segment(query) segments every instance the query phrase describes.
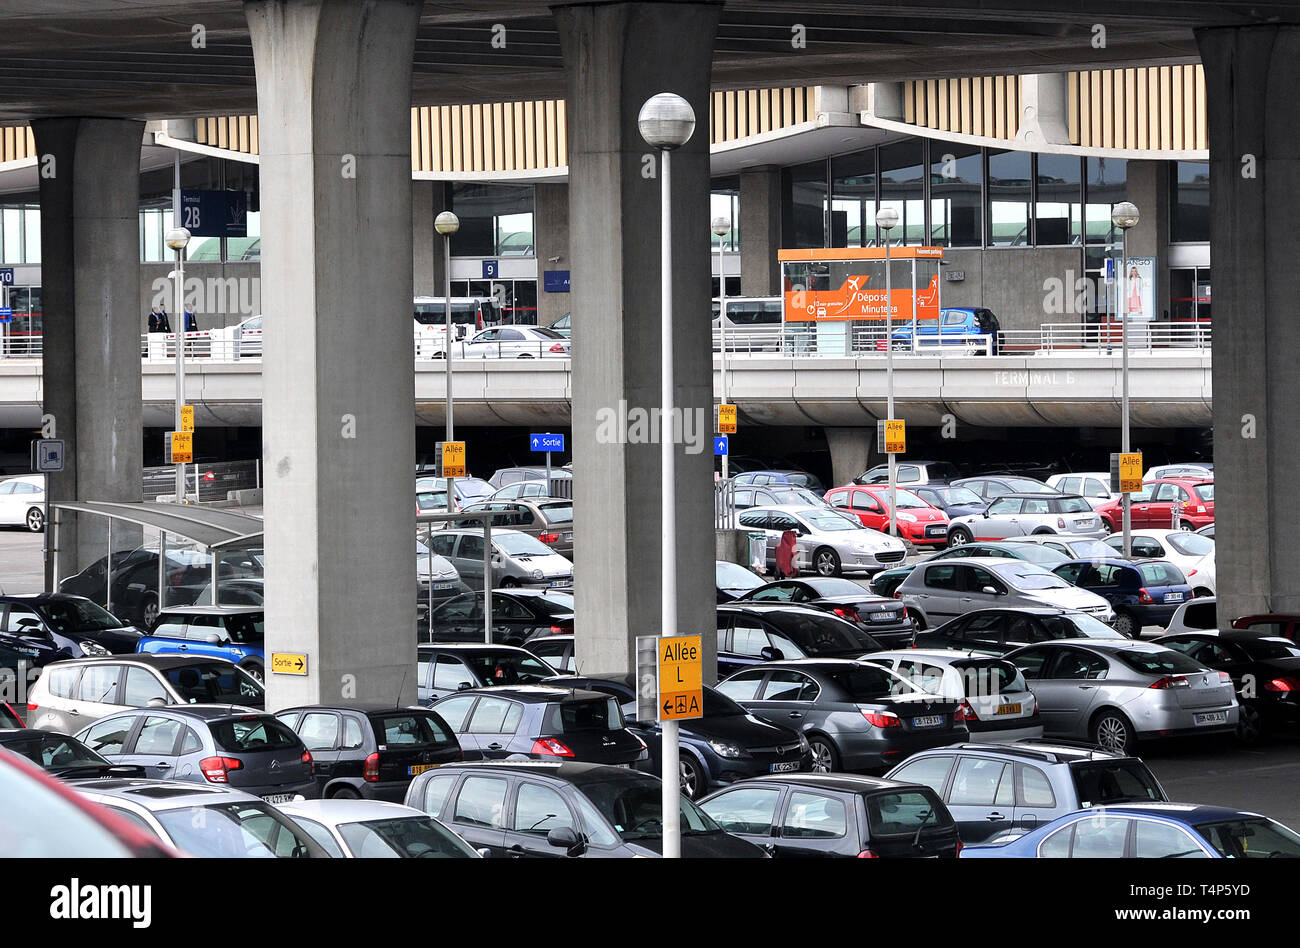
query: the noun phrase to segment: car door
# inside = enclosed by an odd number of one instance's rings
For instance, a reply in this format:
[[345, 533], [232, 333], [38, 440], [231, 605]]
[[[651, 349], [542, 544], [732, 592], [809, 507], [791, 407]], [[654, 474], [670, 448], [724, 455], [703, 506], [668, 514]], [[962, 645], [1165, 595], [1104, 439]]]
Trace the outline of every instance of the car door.
[[[473, 587], [483, 586], [484, 571], [483, 566], [484, 542], [482, 535], [462, 534], [458, 536], [454, 563], [462, 579], [467, 581]], [[493, 586], [499, 577], [498, 568], [493, 567]]]
[[516, 732], [523, 717], [524, 708], [521, 703], [497, 696], [482, 695], [471, 713], [465, 731], [474, 741], [480, 759], [502, 759], [515, 753], [529, 753], [516, 745]]
[[540, 348], [538, 344], [527, 339], [524, 333], [516, 329], [508, 328], [497, 329], [498, 334], [497, 339], [500, 357], [513, 358], [518, 357], [522, 352], [538, 356]]
[[966, 651], [974, 651], [996, 655], [1003, 655], [1009, 648], [1007, 631], [1014, 621], [1010, 615], [1004, 612], [988, 609], [969, 616], [951, 639], [951, 648]]
[[1058, 806], [1064, 808], [1065, 801], [1057, 801], [1049, 776], [1040, 768], [1031, 764], [1015, 763], [1015, 790], [1016, 800], [1013, 818], [1013, 828], [1019, 831], [1028, 832], [1060, 815]]
[[[928, 620], [928, 627], [933, 628], [969, 610], [960, 601], [964, 595], [961, 585], [961, 572], [958, 564], [940, 562], [922, 565], [903, 584], [911, 587], [904, 591], [903, 599], [913, 599], [920, 606]], [[918, 572], [922, 573], [919, 584], [911, 581]]]
[[507, 856], [518, 858], [564, 858], [567, 850], [560, 846], [552, 846], [547, 839], [549, 832], [556, 829], [568, 828], [577, 833], [581, 832], [579, 824], [571, 808], [560, 793], [552, 787], [526, 779], [516, 782], [511, 803], [511, 816], [504, 834], [504, 845]]
[[976, 539], [997, 540], [1012, 536], [1023, 535], [1024, 531], [1020, 525], [1021, 511], [1023, 502], [1021, 498], [1009, 497], [1001, 497], [991, 502], [984, 516], [975, 516], [969, 523]]
[[322, 786], [333, 776], [341, 755], [341, 734], [342, 720], [339, 713], [331, 711], [308, 710], [301, 715], [294, 729], [312, 755], [314, 771]]
[[888, 517], [885, 505], [873, 492], [863, 489], [857, 489], [852, 492], [850, 503], [850, 512], [865, 526], [872, 529], [883, 531], [887, 530]]
[[68, 649], [56, 643], [39, 614], [27, 605], [19, 603], [0, 604], [0, 650], [15, 657], [15, 661], [26, 661], [29, 667], [41, 667], [57, 659], [73, 657]]
[[434, 640], [458, 641], [481, 641], [483, 631], [482, 624], [483, 616], [481, 592], [466, 592], [453, 597], [433, 611], [430, 632]]
[[468, 687], [479, 687], [477, 677], [459, 657], [453, 654], [437, 652], [434, 664], [432, 683], [430, 687], [430, 695], [434, 700], [453, 694]]
[[144, 767], [146, 778], [155, 779], [169, 779], [177, 776], [181, 742], [186, 728], [180, 718], [159, 714], [142, 714], [143, 720], [140, 726], [127, 741], [122, 753], [115, 763]]
[[701, 804], [701, 808], [727, 832], [745, 839], [769, 852], [774, 852], [778, 809], [784, 789], [778, 785], [764, 786], [751, 784], [720, 792]]
[[475, 737], [467, 732], [468, 720], [478, 696], [473, 693], [451, 697], [437, 703], [433, 709], [454, 733], [461, 747], [464, 759], [469, 760], [479, 759], [478, 743]]
[[854, 856], [860, 851], [856, 808], [853, 803], [854, 795], [791, 787], [782, 802], [779, 820], [779, 833], [774, 840], [774, 855], [778, 857], [809, 858], [817, 857]]
[[796, 532], [796, 552], [806, 552], [807, 543], [803, 538], [806, 531], [792, 515], [776, 511], [772, 511], [769, 517], [766, 530], [767, 554], [767, 561], [770, 566], [775, 567], [775, 552], [785, 531], [792, 530]]
[[505, 856], [506, 805], [510, 781], [504, 776], [470, 774], [464, 778], [451, 800], [444, 804], [441, 819], [475, 848], [487, 848], [493, 856]]
[[1147, 522], [1142, 525], [1153, 528], [1165, 528], [1171, 526], [1175, 504], [1183, 498], [1185, 494], [1178, 485], [1170, 483], [1162, 483], [1155, 485], [1152, 501], [1148, 504], [1147, 517]]
[[490, 329], [479, 333], [467, 342], [461, 345], [461, 351], [464, 358], [473, 359], [496, 358], [498, 354], [500, 329]]
[[994, 607], [1004, 602], [1008, 591], [1006, 584], [989, 570], [981, 566], [970, 564], [961, 564], [959, 568], [959, 577], [963, 590], [959, 598], [960, 612], [965, 612]]
[[115, 712], [129, 709], [120, 702], [120, 686], [124, 677], [125, 666], [114, 663], [93, 662], [85, 665], [73, 699], [69, 704], [65, 714], [73, 731]]
[[1009, 535], [1027, 536], [1033, 534], [1035, 530], [1047, 525], [1052, 529], [1057, 529], [1056, 522], [1058, 518], [1052, 515], [1052, 506], [1051, 499], [1047, 497], [1040, 498], [1023, 498], [1021, 512], [1017, 521], [1018, 533]]
[[1038, 699], [1045, 732], [1064, 737], [1086, 737], [1089, 714], [1100, 693], [1101, 686], [1109, 667], [1105, 659], [1080, 647], [1062, 645], [1054, 649], [1053, 661], [1044, 668], [1036, 681], [1029, 682], [1030, 688]]
[[801, 672], [784, 668], [774, 668], [761, 694], [765, 719], [802, 732], [811, 726], [815, 717], [814, 704], [821, 690], [816, 681]]
[[[1163, 525], [1154, 522], [1158, 516], [1153, 510], [1155, 506], [1153, 498], [1157, 485], [1148, 483], [1143, 485], [1141, 490], [1130, 494], [1130, 522], [1133, 529], [1139, 529]], [[1121, 523], [1122, 509], [1117, 512], [1116, 523]], [[1163, 526], [1168, 524], [1168, 511]], [[1122, 494], [1119, 499], [1122, 504]]]
[[967, 844], [984, 842], [1010, 829], [1015, 813], [1014, 767], [1001, 759], [970, 754], [959, 755], [950, 783], [945, 802], [958, 828], [962, 841]]

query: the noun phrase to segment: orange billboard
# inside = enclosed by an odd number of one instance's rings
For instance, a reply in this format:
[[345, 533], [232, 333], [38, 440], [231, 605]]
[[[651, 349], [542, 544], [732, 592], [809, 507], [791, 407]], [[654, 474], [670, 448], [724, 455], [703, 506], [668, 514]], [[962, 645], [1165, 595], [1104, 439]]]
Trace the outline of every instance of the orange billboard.
[[[778, 251], [783, 279], [784, 314], [786, 322], [811, 322], [885, 319], [887, 314], [885, 269], [886, 263], [884, 248], [821, 248]], [[888, 294], [888, 309], [893, 319], [903, 321], [937, 319], [940, 311], [939, 267], [943, 248], [905, 247], [890, 250], [892, 285]]]

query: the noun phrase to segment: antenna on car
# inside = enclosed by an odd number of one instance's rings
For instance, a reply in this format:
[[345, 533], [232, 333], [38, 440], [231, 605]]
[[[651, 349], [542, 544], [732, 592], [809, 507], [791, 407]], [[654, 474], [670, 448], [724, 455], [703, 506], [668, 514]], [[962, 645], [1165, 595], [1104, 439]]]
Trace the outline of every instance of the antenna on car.
[[[406, 678], [409, 674], [409, 667], [403, 670], [403, 678], [399, 686], [399, 688], [394, 700], [394, 707], [399, 709], [400, 703], [399, 705], [402, 689], [403, 691]], [[417, 697], [417, 704], [418, 702], [418, 695]]]

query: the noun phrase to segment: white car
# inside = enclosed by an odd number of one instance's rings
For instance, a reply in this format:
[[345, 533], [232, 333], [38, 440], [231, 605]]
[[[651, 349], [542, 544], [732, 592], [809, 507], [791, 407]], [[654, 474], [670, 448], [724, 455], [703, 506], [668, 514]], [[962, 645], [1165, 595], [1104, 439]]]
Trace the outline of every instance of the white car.
[[41, 474], [16, 476], [0, 481], [0, 526], [25, 526], [29, 531], [40, 532], [44, 529], [46, 516], [45, 476]]
[[1164, 633], [1166, 635], [1213, 631], [1218, 629], [1217, 600], [1214, 596], [1204, 596], [1185, 601], [1174, 613]]
[[279, 805], [277, 809], [295, 823], [334, 858], [482, 858], [482, 854], [441, 823], [422, 811], [396, 803], [374, 800], [343, 799], [297, 801]]
[[435, 597], [448, 597], [455, 594], [460, 583], [460, 576], [454, 565], [442, 555], [432, 554], [421, 538], [417, 538], [415, 547], [417, 577], [422, 595], [427, 595], [431, 587]]
[[[524, 326], [503, 326], [483, 330], [464, 342], [455, 343], [453, 357], [459, 359], [485, 359], [510, 358], [519, 359], [542, 358], [569, 358], [571, 354], [571, 340], [547, 328]], [[436, 353], [434, 358], [445, 358], [445, 353]]]
[[1184, 478], [1207, 479], [1212, 480], [1214, 476], [1214, 467], [1212, 462], [1187, 462], [1151, 467], [1144, 475], [1143, 480], [1148, 481], [1163, 478]]
[[901, 540], [862, 526], [857, 519], [829, 508], [803, 505], [784, 505], [767, 507], [756, 507], [740, 512], [738, 518], [740, 529], [765, 533], [768, 567], [775, 567], [775, 551], [785, 530], [796, 532], [796, 565], [802, 566], [805, 557], [818, 575], [831, 576], [852, 571], [876, 572], [902, 563], [906, 556], [906, 546]]
[[[1133, 560], [1164, 559], [1171, 561], [1182, 571], [1196, 597], [1216, 595], [1215, 541], [1197, 533], [1170, 528], [1160, 529], [1143, 529], [1131, 531], [1131, 551]], [[1121, 552], [1123, 548], [1123, 533], [1115, 533], [1104, 541]]]
[[211, 347], [212, 355], [216, 358], [261, 357], [263, 352], [263, 317], [261, 313], [247, 318], [235, 325], [210, 330]]
[[1101, 504], [1113, 500], [1118, 500], [1123, 496], [1111, 490], [1109, 472], [1080, 472], [1054, 475], [1047, 479], [1047, 485], [1063, 493], [1081, 495], [1094, 509]]

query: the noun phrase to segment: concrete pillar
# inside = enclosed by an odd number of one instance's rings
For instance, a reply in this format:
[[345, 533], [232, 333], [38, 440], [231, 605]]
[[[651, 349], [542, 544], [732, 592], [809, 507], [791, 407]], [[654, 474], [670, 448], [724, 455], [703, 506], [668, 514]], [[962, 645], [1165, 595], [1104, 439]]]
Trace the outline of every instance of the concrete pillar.
[[1156, 280], [1154, 314], [1157, 319], [1169, 308], [1169, 276], [1168, 248], [1170, 203], [1169, 162], [1129, 160], [1126, 167], [1126, 191], [1128, 199], [1138, 207], [1141, 215], [1138, 225], [1131, 229], [1128, 236], [1128, 254], [1132, 257], [1154, 257], [1156, 261]]
[[876, 464], [884, 461], [886, 456], [875, 454], [876, 434], [874, 428], [828, 428], [824, 429], [831, 458], [833, 486], [844, 485]]
[[708, 312], [710, 298], [708, 113], [710, 68], [719, 3], [637, 3], [559, 6], [554, 11], [566, 63], [568, 87], [572, 304], [584, 323], [573, 364], [573, 429], [577, 530], [583, 535], [575, 563], [577, 656], [580, 666], [592, 672], [620, 672], [633, 668], [635, 635], [657, 633], [660, 627], [660, 445], [633, 421], [641, 412], [660, 407], [660, 188], [655, 151], [640, 138], [638, 112], [649, 96], [666, 91], [684, 96], [694, 109], [697, 123], [692, 140], [672, 155], [675, 400], [688, 424], [676, 460], [678, 633], [704, 635], [704, 678], [713, 680], [715, 669], [712, 414], [712, 366]]
[[558, 270], [572, 271], [569, 234], [569, 184], [537, 184], [535, 188], [534, 226], [538, 275], [537, 301], [539, 326], [546, 326], [567, 312], [572, 312], [572, 293], [548, 292], [544, 291], [545, 271]]
[[1037, 148], [1047, 144], [1071, 145], [1068, 128], [1069, 114], [1067, 79], [1066, 73], [1050, 73], [1046, 74], [1027, 74], [1021, 77], [1021, 115], [1016, 140]]
[[773, 166], [763, 166], [740, 171], [740, 206], [739, 213], [742, 296], [772, 296], [780, 293], [780, 270], [777, 259], [777, 251], [781, 246], [782, 227], [781, 170]]
[[252, 0], [245, 4], [256, 64], [261, 143], [263, 297], [268, 319], [263, 362], [263, 440], [267, 570], [266, 643], [268, 651], [306, 653], [309, 674], [300, 677], [267, 672], [268, 710], [298, 703], [353, 699], [407, 704], [416, 698], [412, 475], [415, 463], [411, 307], [413, 293], [409, 105], [414, 42], [421, 0]]
[[[56, 436], [66, 441], [66, 470], [48, 477], [48, 500], [141, 501], [143, 438], [140, 362], [139, 162], [144, 122], [117, 119], [59, 118], [31, 122], [40, 164], [41, 243], [44, 320], [43, 412], [55, 416]], [[107, 553], [107, 522], [101, 518], [60, 515], [57, 574], [64, 579]], [[140, 531], [116, 526], [113, 545], [121, 550], [139, 544]], [[46, 564], [47, 589], [53, 578], [53, 562]]]
[[419, 296], [440, 296], [443, 288], [436, 282], [435, 259], [440, 258], [442, 250], [441, 239], [434, 229], [434, 191], [443, 189], [441, 183], [424, 180], [412, 181], [412, 193], [411, 212], [412, 222], [414, 295]]
[[1195, 34], [1205, 68], [1210, 162], [1210, 214], [1216, 321], [1213, 368], [1216, 495], [1218, 608], [1221, 624], [1250, 612], [1300, 612], [1300, 538], [1294, 530], [1292, 481], [1300, 461], [1300, 430], [1292, 414], [1300, 371], [1300, 324], [1294, 316], [1300, 287], [1295, 221], [1300, 204], [1300, 126], [1295, 121], [1295, 90], [1300, 87], [1300, 26], [1275, 25], [1200, 30]]

